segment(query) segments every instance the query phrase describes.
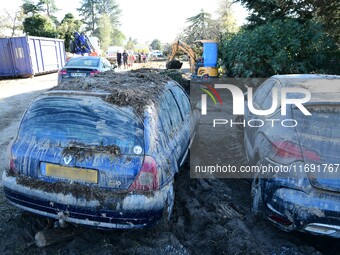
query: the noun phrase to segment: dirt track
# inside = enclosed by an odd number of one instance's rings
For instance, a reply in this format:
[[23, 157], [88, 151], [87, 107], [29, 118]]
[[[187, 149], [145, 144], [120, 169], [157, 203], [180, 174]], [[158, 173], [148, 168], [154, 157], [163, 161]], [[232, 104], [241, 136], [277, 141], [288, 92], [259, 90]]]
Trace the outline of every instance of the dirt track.
[[[190, 179], [188, 167], [184, 167], [175, 185], [176, 193], [176, 200], [173, 215], [169, 229], [158, 227], [136, 231], [102, 231], [81, 227], [73, 227], [76, 234], [73, 240], [41, 249], [36, 247], [34, 243], [34, 236], [36, 232], [43, 229], [46, 225], [46, 220], [13, 207], [6, 202], [2, 191], [0, 193], [0, 237], [0, 254], [7, 254], [123, 254], [270, 254], [338, 254], [340, 247], [337, 240], [317, 237], [299, 233], [285, 233], [273, 227], [265, 220], [253, 217], [250, 211], [249, 184], [246, 180], [222, 179]], [[22, 114], [30, 101], [45, 89], [56, 85], [56, 74], [52, 74], [28, 79], [6, 80], [0, 81], [0, 159], [1, 173], [6, 162], [5, 149], [10, 140], [14, 136]], [[244, 161], [243, 147], [236, 137], [236, 133], [228, 132], [223, 139], [228, 139], [228, 151], [224, 152], [232, 155], [235, 161]], [[212, 133], [208, 123], [202, 120], [201, 125], [202, 130], [209, 130], [212, 141], [220, 138], [220, 134]], [[209, 151], [213, 157], [215, 151]], [[13, 96], [13, 92], [20, 92]]]

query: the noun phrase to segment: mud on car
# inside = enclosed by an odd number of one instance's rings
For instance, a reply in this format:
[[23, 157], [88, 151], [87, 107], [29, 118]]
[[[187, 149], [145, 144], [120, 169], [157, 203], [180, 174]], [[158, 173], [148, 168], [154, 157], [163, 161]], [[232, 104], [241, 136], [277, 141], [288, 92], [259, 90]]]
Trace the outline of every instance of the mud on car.
[[[280, 91], [284, 88], [300, 88], [308, 90], [312, 97], [302, 104], [311, 115], [305, 115], [301, 110], [301, 105], [287, 104], [286, 115], [281, 114], [282, 105], [278, 103], [276, 110], [269, 115], [258, 116], [250, 112], [245, 113], [245, 123], [252, 121], [254, 125], [244, 127], [244, 142], [248, 161], [260, 168], [267, 165], [267, 169], [277, 169], [263, 173], [256, 173], [252, 183], [253, 211], [263, 210], [269, 220], [285, 231], [297, 230], [336, 237], [340, 237], [340, 102], [340, 76], [320, 75], [276, 75], [264, 82], [255, 92], [253, 98], [253, 106], [259, 110], [267, 110], [273, 106], [273, 93]], [[289, 99], [300, 99], [302, 95], [296, 92], [287, 94]], [[276, 124], [285, 120], [289, 121], [290, 127]], [[276, 125], [273, 128], [273, 122], [265, 121], [269, 119], [275, 120]]]
[[8, 166], [2, 177], [6, 197], [11, 204], [30, 212], [62, 221], [102, 228], [140, 228], [151, 225], [162, 218], [169, 221], [174, 203], [174, 177], [187, 156], [191, 137], [197, 124], [199, 116], [198, 110], [191, 109], [187, 93], [175, 82], [150, 71], [132, 71], [125, 74], [121, 73], [101, 74], [95, 77], [83, 78], [62, 83], [34, 100], [29, 106], [23, 116], [17, 135], [10, 144], [8, 150]]

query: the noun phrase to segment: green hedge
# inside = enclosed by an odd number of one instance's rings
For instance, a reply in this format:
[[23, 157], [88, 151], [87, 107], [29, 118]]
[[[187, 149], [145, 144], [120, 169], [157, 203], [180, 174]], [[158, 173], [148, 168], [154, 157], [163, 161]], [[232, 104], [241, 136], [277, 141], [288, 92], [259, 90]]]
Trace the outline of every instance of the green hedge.
[[302, 23], [294, 19], [289, 19], [285, 20], [279, 20], [259, 26], [251, 30], [243, 30], [230, 39], [223, 39], [221, 49], [222, 65], [226, 67], [226, 72], [229, 77], [268, 77], [275, 74], [304, 73], [322, 73], [339, 74], [339, 50], [332, 38], [326, 35], [323, 31], [322, 26], [310, 20]]

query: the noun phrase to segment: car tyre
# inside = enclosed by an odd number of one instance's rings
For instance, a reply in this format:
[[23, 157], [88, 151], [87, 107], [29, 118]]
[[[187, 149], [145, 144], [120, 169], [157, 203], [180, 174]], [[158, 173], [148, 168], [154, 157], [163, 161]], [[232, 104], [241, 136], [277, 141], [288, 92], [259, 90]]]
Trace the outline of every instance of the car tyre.
[[173, 180], [169, 189], [162, 213], [162, 217], [160, 221], [160, 228], [167, 230], [169, 230], [170, 226], [170, 222], [173, 210], [175, 198], [174, 185], [174, 183]]
[[[262, 196], [262, 180], [260, 174], [261, 173], [255, 173], [252, 181], [251, 188], [252, 207], [252, 213], [257, 216], [258, 216], [261, 214], [263, 205]], [[259, 165], [259, 162], [257, 162], [256, 165]]]

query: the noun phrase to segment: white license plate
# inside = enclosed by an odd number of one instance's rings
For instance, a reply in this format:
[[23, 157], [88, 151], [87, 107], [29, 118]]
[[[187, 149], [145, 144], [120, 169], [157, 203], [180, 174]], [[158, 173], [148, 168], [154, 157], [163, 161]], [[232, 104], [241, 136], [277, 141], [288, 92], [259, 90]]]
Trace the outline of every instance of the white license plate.
[[86, 73], [70, 73], [70, 76], [73, 77], [82, 77], [86, 76]]

